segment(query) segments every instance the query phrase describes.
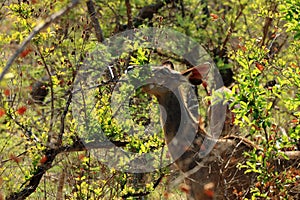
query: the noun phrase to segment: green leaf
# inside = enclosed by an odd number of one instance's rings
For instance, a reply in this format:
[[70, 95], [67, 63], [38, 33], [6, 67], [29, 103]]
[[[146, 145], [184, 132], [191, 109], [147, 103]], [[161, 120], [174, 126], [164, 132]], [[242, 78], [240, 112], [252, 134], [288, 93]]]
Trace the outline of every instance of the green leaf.
[[15, 77], [13, 73], [7, 73], [4, 75], [4, 79], [13, 79]]

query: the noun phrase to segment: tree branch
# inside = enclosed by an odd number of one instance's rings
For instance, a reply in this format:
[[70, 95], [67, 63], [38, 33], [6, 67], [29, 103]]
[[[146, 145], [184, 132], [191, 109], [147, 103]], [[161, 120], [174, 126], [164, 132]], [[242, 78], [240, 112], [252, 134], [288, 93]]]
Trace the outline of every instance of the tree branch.
[[46, 21], [36, 26], [26, 39], [24, 40], [20, 46], [16, 51], [9, 59], [6, 65], [0, 75], [0, 81], [1, 81], [15, 60], [25, 48], [34, 37], [36, 35], [42, 30], [47, 27], [56, 20], [68, 12], [79, 3], [79, 0], [71, 0], [73, 1], [66, 6], [66, 7], [57, 12], [53, 14], [45, 20]]
[[230, 24], [230, 26], [227, 33], [225, 38], [223, 42], [222, 41], [222, 45], [219, 53], [219, 57], [222, 58], [224, 55], [226, 51], [225, 52], [227, 42], [228, 42], [231, 36], [232, 32], [234, 32], [234, 31], [236, 24], [237, 20], [241, 17], [246, 6], [241, 4], [240, 6], [240, 10], [235, 18]]
[[128, 21], [127, 23], [128, 29], [132, 29], [133, 25], [132, 16], [131, 7], [130, 0], [125, 0], [125, 3], [127, 11], [127, 21]]
[[88, 10], [88, 12], [91, 18], [93, 26], [95, 30], [96, 37], [98, 42], [102, 43], [104, 40], [104, 38], [103, 33], [98, 20], [95, 13], [97, 12], [95, 12], [94, 3], [93, 4], [92, 0], [88, 0], [86, 3]]
[[28, 181], [29, 182], [25, 187], [24, 189], [19, 192], [16, 192], [10, 195], [7, 199], [8, 200], [21, 200], [26, 198], [32, 194], [35, 191], [39, 184], [44, 174], [52, 167], [52, 163], [57, 155], [61, 153], [80, 151], [85, 151], [91, 149], [109, 148], [116, 147], [123, 147], [128, 143], [126, 142], [115, 141], [111, 142], [110, 141], [100, 142], [91, 142], [84, 144], [81, 140], [77, 140], [70, 146], [63, 146], [57, 149], [47, 149], [44, 154], [47, 158], [46, 162], [40, 164], [35, 171], [33, 175]]

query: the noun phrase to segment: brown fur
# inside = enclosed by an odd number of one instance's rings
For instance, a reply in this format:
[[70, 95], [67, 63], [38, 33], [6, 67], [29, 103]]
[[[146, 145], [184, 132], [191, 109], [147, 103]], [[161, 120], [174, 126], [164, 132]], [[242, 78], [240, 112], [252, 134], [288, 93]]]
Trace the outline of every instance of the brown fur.
[[[249, 195], [249, 189], [254, 180], [254, 174], [244, 174], [244, 171], [237, 168], [237, 164], [244, 162], [243, 152], [252, 150], [255, 146], [254, 144], [241, 138], [232, 136], [227, 138], [219, 139], [209, 138], [202, 130], [198, 128], [198, 123], [190, 112], [183, 97], [185, 95], [179, 86], [184, 82], [181, 74], [168, 68], [159, 67], [154, 70], [154, 77], [151, 84], [144, 86], [144, 91], [157, 97], [159, 103], [166, 110], [164, 115], [161, 111], [162, 118], [166, 120], [163, 126], [166, 140], [171, 154], [175, 160], [176, 164], [185, 177], [185, 181], [188, 187], [187, 193], [188, 199], [192, 200], [227, 199], [240, 199]], [[203, 142], [205, 138], [210, 142], [216, 142], [215, 146], [209, 154], [203, 157], [201, 156], [201, 152], [207, 148]], [[186, 151], [180, 156], [176, 155], [183, 149]], [[192, 137], [191, 144], [184, 142]], [[183, 123], [183, 127], [178, 125]], [[176, 145], [172, 144], [175, 140]]]

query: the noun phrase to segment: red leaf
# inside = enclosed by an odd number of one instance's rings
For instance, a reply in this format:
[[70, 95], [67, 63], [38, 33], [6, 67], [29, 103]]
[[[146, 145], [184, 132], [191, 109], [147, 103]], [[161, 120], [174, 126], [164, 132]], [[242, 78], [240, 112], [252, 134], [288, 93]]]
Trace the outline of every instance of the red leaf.
[[0, 108], [0, 117], [3, 117], [1, 116], [5, 115], [5, 110], [2, 108]]
[[240, 49], [244, 52], [248, 50], [247, 49], [245, 46], [239, 44], [238, 47]]
[[23, 115], [26, 111], [28, 109], [24, 106], [23, 106], [21, 107], [17, 110], [17, 112], [19, 115]]
[[46, 162], [48, 159], [46, 155], [43, 155], [41, 159], [40, 158], [40, 163], [42, 163], [42, 164]]
[[216, 20], [220, 17], [218, 15], [211, 13], [210, 15], [214, 21], [215, 20]]
[[10, 97], [10, 90], [9, 89], [5, 89], [4, 91], [4, 95], [8, 97], [9, 95]]
[[264, 69], [264, 66], [258, 62], [255, 63], [255, 64], [257, 68], [261, 71], [265, 70]]
[[22, 53], [21, 51], [20, 57], [23, 58], [27, 56], [32, 50], [33, 49], [27, 48], [29, 49], [25, 49]]
[[79, 156], [78, 154], [78, 159], [81, 160], [82, 160], [86, 157], [85, 156], [84, 154], [80, 154]]
[[0, 108], [0, 117], [3, 117], [1, 116], [5, 115], [5, 110], [2, 108]]
[[214, 197], [214, 191], [209, 189], [210, 190], [204, 190], [204, 192], [207, 197], [212, 197], [210, 198]]

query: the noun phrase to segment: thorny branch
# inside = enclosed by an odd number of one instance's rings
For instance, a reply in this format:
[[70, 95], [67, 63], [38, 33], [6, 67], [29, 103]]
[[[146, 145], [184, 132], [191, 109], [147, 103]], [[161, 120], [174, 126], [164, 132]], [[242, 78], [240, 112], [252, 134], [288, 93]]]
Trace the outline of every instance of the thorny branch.
[[42, 30], [49, 26], [52, 23], [56, 20], [58, 19], [68, 12], [79, 3], [79, 0], [71, 0], [73, 1], [66, 6], [66, 7], [55, 13], [46, 19], [45, 22], [42, 23], [36, 26], [30, 34], [22, 43], [20, 46], [15, 52], [9, 59], [1, 74], [0, 75], [0, 81], [1, 81], [12, 65], [15, 60], [21, 53], [29, 43], [34, 37], [36, 35]]
[[[68, 12], [79, 3], [79, 0], [72, 0], [66, 7], [57, 12], [50, 16], [42, 23], [36, 26], [26, 39], [24, 40], [20, 46], [15, 52], [9, 59], [1, 74], [0, 75], [0, 80], [2, 80], [5, 75], [8, 71], [16, 59], [29, 43], [34, 37], [36, 35], [42, 30], [47, 27], [56, 20], [58, 19]], [[41, 165], [37, 167], [37, 168], [33, 176], [29, 181], [29, 182], [25, 187], [24, 189], [18, 192], [14, 193], [7, 198], [9, 200], [19, 200], [24, 199], [30, 195], [32, 193], [33, 193], [39, 184], [41, 179], [46, 171], [50, 168], [52, 163], [56, 156], [59, 152], [56, 150], [52, 149], [48, 149], [45, 153], [47, 157], [47, 161]]]
[[39, 185], [40, 181], [47, 170], [48, 170], [52, 167], [52, 163], [56, 156], [61, 153], [80, 151], [85, 151], [91, 149], [110, 148], [118, 146], [118, 147], [122, 147], [126, 146], [127, 142], [118, 142], [120, 141], [112, 142], [108, 141], [102, 142], [92, 142], [84, 144], [82, 141], [78, 140], [73, 143], [73, 145], [62, 146], [57, 149], [47, 149], [44, 154], [47, 158], [47, 161], [39, 166], [37, 168], [33, 175], [28, 181], [29, 182], [25, 187], [24, 189], [19, 192], [15, 193], [14, 193], [7, 198], [7, 200], [20, 200], [24, 199], [34, 192], [38, 185]]

